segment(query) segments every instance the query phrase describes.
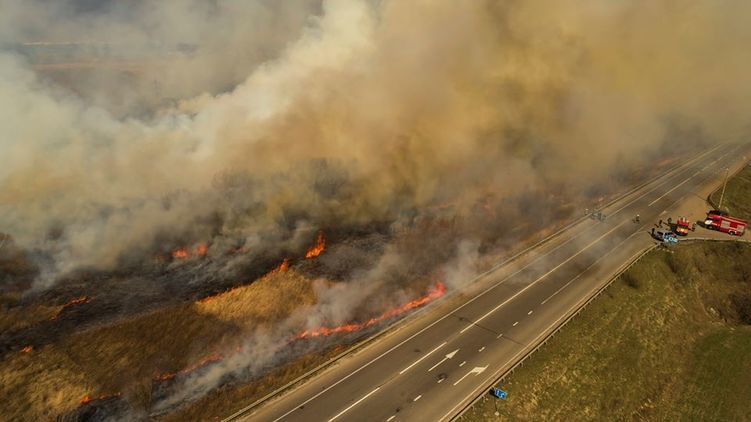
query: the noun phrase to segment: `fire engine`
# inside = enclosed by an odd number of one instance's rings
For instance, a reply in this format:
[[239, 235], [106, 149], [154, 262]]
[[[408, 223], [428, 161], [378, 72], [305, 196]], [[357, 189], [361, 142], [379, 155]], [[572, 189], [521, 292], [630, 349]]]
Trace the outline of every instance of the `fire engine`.
[[742, 236], [748, 224], [747, 221], [732, 217], [725, 212], [717, 210], [712, 210], [707, 213], [707, 218], [704, 223], [706, 228], [723, 232], [733, 235]]
[[674, 232], [678, 235], [684, 236], [688, 235], [688, 234], [690, 230], [689, 225], [689, 221], [687, 218], [681, 217], [677, 220]]

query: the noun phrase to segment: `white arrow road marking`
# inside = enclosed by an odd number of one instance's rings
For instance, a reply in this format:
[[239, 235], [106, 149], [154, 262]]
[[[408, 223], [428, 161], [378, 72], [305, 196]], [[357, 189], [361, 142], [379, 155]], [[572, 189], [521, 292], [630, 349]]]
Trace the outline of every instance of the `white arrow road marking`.
[[446, 355], [445, 356], [444, 358], [429, 369], [428, 372], [432, 371], [434, 369], [438, 366], [443, 363], [447, 360], [451, 359], [457, 354], [460, 349], [456, 349], [456, 350]]
[[488, 365], [484, 366], [486, 367], [475, 367], [462, 377], [453, 384], [455, 386], [468, 376], [472, 374], [478, 375], [485, 371], [487, 369]]
[[444, 342], [420, 358], [410, 365], [399, 372], [400, 376], [401, 375], [423, 360], [442, 347], [448, 343]]

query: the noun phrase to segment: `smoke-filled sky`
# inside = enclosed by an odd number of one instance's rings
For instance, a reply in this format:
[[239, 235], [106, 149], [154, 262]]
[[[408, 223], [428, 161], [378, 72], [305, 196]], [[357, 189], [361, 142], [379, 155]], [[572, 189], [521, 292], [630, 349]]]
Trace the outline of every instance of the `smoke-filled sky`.
[[[20, 245], [50, 257], [49, 275], [82, 267], [111, 268], [133, 253], [152, 253], [166, 242], [240, 238], [252, 249], [285, 231], [395, 219], [400, 213], [448, 203], [469, 207], [485, 197], [512, 197], [524, 191], [556, 186], [573, 193], [670, 145], [680, 145], [686, 133], [708, 142], [736, 141], [747, 133], [751, 98], [751, 2], [726, 0], [684, 1], [449, 0], [199, 1], [38, 1], [0, 0], [0, 171], [0, 232], [10, 233]], [[64, 42], [105, 46], [115, 60], [93, 55], [106, 72], [92, 71], [77, 79], [51, 77], [44, 61], [64, 47], [43, 44]], [[126, 77], [112, 70], [110, 61], [129, 62]]]

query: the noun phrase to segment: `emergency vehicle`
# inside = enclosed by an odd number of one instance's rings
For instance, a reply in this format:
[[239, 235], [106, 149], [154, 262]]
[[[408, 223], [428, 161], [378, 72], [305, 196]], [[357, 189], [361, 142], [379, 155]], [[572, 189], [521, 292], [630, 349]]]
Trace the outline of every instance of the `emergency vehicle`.
[[742, 236], [744, 233], [748, 222], [740, 219], [729, 216], [726, 212], [716, 210], [712, 210], [707, 213], [707, 217], [704, 223], [705, 227], [709, 229], [716, 230], [727, 233], [731, 235]]
[[689, 220], [686, 218], [682, 217], [678, 218], [678, 219], [676, 223], [675, 230], [674, 230], [677, 235], [685, 236], [689, 234], [690, 229], [689, 224]]

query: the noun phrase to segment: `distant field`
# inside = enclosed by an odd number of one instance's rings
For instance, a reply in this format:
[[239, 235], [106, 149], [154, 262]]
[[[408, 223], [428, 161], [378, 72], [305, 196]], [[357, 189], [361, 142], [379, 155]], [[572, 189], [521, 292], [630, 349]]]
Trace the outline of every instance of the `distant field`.
[[[722, 207], [730, 212], [731, 215], [751, 221], [751, 165], [747, 165], [738, 173], [728, 180], [723, 201]], [[711, 194], [710, 198], [713, 204], [718, 204], [721, 196], [721, 188]]]
[[520, 368], [498, 385], [510, 393], [505, 402], [486, 395], [461, 419], [467, 421], [504, 420], [553, 420], [570, 421], [593, 420], [751, 420], [751, 301], [751, 244], [730, 242], [684, 243], [673, 251], [655, 250], [645, 256]]

